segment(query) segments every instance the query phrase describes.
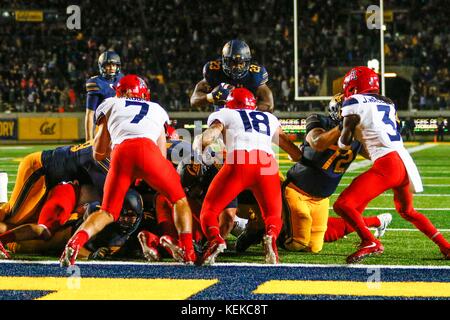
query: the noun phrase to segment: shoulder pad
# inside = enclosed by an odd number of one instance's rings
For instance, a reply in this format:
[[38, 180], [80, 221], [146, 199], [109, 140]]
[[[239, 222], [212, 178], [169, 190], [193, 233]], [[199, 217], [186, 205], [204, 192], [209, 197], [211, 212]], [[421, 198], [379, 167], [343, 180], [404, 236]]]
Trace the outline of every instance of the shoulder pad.
[[351, 105], [357, 104], [359, 103], [357, 98], [356, 97], [352, 97], [348, 99], [343, 102], [342, 107], [345, 107]]
[[203, 74], [204, 78], [208, 81], [208, 78], [210, 74], [221, 70], [222, 69], [221, 62], [220, 60], [213, 60], [206, 63], [203, 68]]
[[256, 78], [258, 83], [256, 84], [259, 86], [264, 84], [268, 81], [269, 77], [268, 78], [268, 73], [265, 67], [256, 63], [252, 63], [249, 67], [249, 72]]

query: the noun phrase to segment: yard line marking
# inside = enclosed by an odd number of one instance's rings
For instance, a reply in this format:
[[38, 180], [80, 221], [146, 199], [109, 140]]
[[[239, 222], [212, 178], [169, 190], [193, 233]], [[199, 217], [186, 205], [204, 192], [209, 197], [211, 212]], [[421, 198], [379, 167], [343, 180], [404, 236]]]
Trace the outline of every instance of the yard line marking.
[[[387, 228], [386, 230], [392, 231], [403, 232], [421, 232], [421, 231], [417, 229], [403, 228]], [[438, 231], [443, 232], [450, 232], [450, 229], [439, 229], [438, 227]], [[376, 229], [374, 228], [368, 228], [374, 230]]]
[[[450, 197], [450, 194], [414, 194], [414, 197]], [[392, 197], [393, 195], [393, 193], [384, 193], [378, 196], [379, 197]], [[335, 195], [336, 197], [339, 195]]]
[[[450, 184], [425, 184], [422, 186], [427, 187], [450, 187]], [[346, 183], [348, 184], [339, 184], [339, 186], [348, 186], [351, 184]]]

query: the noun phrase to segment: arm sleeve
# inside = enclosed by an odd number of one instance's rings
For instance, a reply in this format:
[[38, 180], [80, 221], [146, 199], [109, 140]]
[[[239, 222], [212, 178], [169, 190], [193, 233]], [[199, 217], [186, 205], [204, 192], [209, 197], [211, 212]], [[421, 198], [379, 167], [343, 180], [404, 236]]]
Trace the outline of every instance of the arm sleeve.
[[258, 86], [259, 86], [263, 85], [267, 83], [269, 79], [268, 73], [265, 67], [263, 66], [259, 66], [261, 67], [259, 75], [260, 79]]
[[308, 117], [306, 120], [306, 134], [310, 133], [308, 132], [316, 128], [324, 128], [324, 127], [319, 115], [317, 114], [313, 114], [309, 116]]
[[89, 79], [86, 83], [86, 89], [87, 95], [86, 104], [86, 108], [92, 110], [96, 110], [99, 104], [100, 92], [100, 88], [98, 84], [93, 79]]

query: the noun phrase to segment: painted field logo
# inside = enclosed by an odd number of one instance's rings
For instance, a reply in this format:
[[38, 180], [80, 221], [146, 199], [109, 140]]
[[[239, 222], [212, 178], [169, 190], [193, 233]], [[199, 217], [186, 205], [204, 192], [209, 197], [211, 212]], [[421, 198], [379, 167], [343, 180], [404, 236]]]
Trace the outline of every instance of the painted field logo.
[[45, 121], [40, 127], [40, 133], [43, 135], [54, 135], [55, 133], [55, 131], [56, 123], [51, 124], [47, 121]]

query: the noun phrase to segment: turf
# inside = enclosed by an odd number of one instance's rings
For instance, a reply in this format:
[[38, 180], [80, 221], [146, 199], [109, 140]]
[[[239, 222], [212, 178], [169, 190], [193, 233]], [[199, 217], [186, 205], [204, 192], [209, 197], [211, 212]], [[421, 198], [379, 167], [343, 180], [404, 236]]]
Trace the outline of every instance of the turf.
[[[404, 265], [450, 265], [450, 261], [443, 260], [438, 248], [427, 238], [419, 232], [408, 222], [395, 213], [391, 191], [370, 202], [370, 204], [364, 215], [375, 215], [386, 212], [393, 213], [394, 219], [383, 240], [385, 248], [385, 253], [378, 257], [371, 257], [365, 260], [365, 264]], [[450, 159], [450, 144], [438, 144], [430, 148], [416, 152], [412, 154], [422, 176], [426, 191], [414, 198], [415, 206], [431, 220], [442, 232], [444, 236], [450, 239]], [[355, 250], [354, 246], [358, 239], [354, 233], [336, 242], [325, 244], [323, 251], [319, 254], [293, 253], [280, 250], [280, 261], [286, 263], [344, 264], [346, 256]], [[14, 185], [18, 165], [22, 157], [32, 152], [51, 148], [55, 146], [43, 145], [36, 145], [32, 146], [0, 146], [0, 171], [7, 172], [9, 177], [8, 190], [8, 196]], [[263, 253], [261, 245], [255, 245], [242, 254], [237, 254], [231, 249], [218, 257], [218, 262], [248, 262], [263, 263]], [[355, 177], [368, 168], [365, 168], [350, 172], [345, 175], [335, 195], [331, 196], [331, 205], [338, 195], [351, 181]], [[280, 153], [280, 170], [285, 173], [292, 164], [287, 159], [287, 154]], [[32, 260], [55, 259], [55, 257], [46, 257], [27, 255], [16, 255], [15, 258]], [[232, 248], [234, 240], [231, 236], [228, 247]], [[330, 215], [335, 216], [331, 209]]]

